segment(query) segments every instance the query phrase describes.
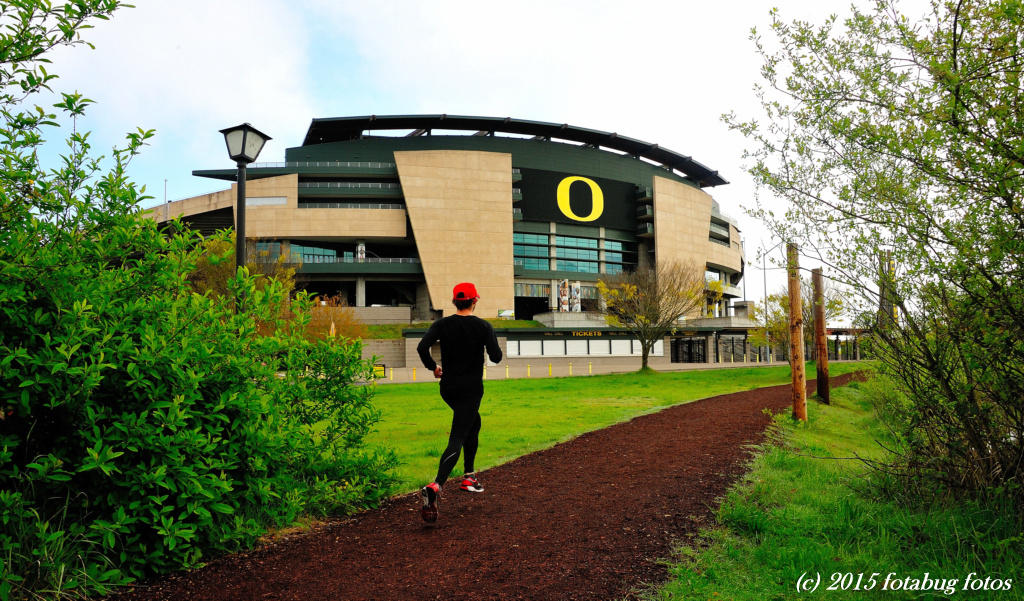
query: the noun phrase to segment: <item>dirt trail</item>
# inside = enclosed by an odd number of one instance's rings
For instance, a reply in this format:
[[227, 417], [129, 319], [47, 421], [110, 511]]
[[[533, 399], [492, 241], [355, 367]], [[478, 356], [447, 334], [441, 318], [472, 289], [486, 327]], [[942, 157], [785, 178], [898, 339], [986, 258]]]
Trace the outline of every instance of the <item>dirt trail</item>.
[[[447, 599], [555, 601], [621, 599], [643, 583], [664, 581], [668, 574], [658, 560], [670, 555], [672, 542], [686, 538], [708, 522], [719, 497], [742, 474], [750, 454], [748, 445], [760, 441], [769, 419], [762, 409], [783, 410], [791, 404], [788, 385], [715, 397], [677, 406], [588, 434], [481, 473], [486, 492], [476, 495], [459, 491], [452, 481], [446, 488], [437, 525], [428, 527], [419, 519], [417, 495], [400, 496], [377, 509], [299, 537], [250, 552], [226, 557], [194, 572], [176, 575], [140, 587], [116, 600], [239, 600], [370, 601]], [[850, 380], [850, 374], [832, 378], [834, 386]]]

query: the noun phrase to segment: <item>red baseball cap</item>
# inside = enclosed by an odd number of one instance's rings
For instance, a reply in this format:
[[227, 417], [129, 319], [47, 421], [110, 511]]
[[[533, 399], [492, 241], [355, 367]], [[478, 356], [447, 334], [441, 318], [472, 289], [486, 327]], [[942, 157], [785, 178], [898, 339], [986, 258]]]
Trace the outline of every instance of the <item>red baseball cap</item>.
[[456, 285], [453, 290], [453, 300], [474, 300], [479, 299], [479, 295], [473, 283], [465, 282]]

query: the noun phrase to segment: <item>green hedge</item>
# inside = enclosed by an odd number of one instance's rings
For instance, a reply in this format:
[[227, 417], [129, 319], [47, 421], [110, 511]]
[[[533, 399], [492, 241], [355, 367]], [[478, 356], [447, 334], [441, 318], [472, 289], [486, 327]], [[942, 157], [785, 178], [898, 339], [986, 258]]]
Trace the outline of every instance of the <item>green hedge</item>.
[[289, 302], [295, 318], [278, 319], [288, 291], [274, 282], [258, 291], [254, 277], [243, 274], [232, 279], [227, 297], [195, 294], [186, 279], [201, 250], [199, 235], [184, 231], [171, 236], [131, 212], [135, 190], [118, 184], [88, 202], [75, 200], [72, 228], [53, 215], [43, 221], [30, 215], [3, 231], [6, 239], [0, 254], [0, 558], [0, 599], [38, 594], [84, 596], [160, 572], [196, 566], [208, 557], [248, 546], [270, 526], [288, 524], [301, 514], [337, 514], [372, 505], [392, 489], [393, 454], [363, 449], [363, 439], [380, 414], [372, 407], [371, 364], [362, 360], [358, 341], [309, 341], [301, 334], [310, 304], [303, 298]]

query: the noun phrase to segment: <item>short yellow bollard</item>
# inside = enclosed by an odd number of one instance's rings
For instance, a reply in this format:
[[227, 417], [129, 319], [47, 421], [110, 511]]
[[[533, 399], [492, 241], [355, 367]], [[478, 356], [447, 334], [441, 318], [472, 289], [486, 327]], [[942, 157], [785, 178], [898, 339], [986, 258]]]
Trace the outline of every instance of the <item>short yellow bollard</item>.
[[485, 365], [484, 364], [483, 369], [482, 379], [486, 380], [487, 378], [487, 366]]
[[573, 375], [572, 362], [569, 362], [568, 365], [568, 375], [571, 376]]
[[394, 381], [394, 368], [390, 368], [389, 379], [390, 381]]
[[509, 366], [510, 365], [506, 364], [505, 371], [505, 378], [508, 379], [509, 377]]
[[529, 378], [531, 375], [531, 365], [529, 364], [527, 364], [527, 377]]
[[588, 362], [588, 375], [592, 375], [593, 374], [592, 367], [592, 361], [590, 362]]
[[550, 362], [548, 365], [548, 374], [550, 378], [553, 374], [552, 369], [552, 365]]
[[412, 381], [416, 381], [417, 378], [416, 377], [417, 372], [415, 366], [412, 370]]

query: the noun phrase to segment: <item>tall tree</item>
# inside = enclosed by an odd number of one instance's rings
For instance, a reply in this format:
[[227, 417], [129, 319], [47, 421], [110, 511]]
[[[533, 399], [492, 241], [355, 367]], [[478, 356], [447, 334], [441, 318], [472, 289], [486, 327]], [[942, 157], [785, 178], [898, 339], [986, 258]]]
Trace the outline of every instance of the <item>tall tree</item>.
[[[789, 348], [789, 296], [788, 291], [785, 287], [767, 297], [768, 309], [767, 314], [763, 304], [754, 304], [752, 314], [753, 320], [761, 326], [758, 330], [750, 331], [750, 337], [754, 345], [764, 345], [769, 339], [775, 347]], [[805, 346], [813, 349], [813, 328], [809, 326], [814, 322], [813, 292], [811, 282], [802, 276], [801, 281], [801, 295], [803, 319], [805, 324], [804, 333]], [[825, 323], [840, 317], [844, 314], [844, 293], [839, 288], [826, 284], [824, 294]], [[767, 329], [768, 337], [764, 336]]]
[[598, 281], [598, 289], [605, 307], [606, 319], [610, 325], [629, 329], [641, 344], [641, 371], [648, 370], [649, 356], [655, 343], [676, 327], [681, 317], [691, 315], [700, 315], [708, 301], [709, 294], [703, 268], [693, 264], [669, 263], [656, 269], [642, 268]]
[[[760, 187], [790, 202], [784, 215], [760, 206], [754, 211], [782, 238], [800, 240], [803, 252], [816, 252], [832, 273], [857, 292], [857, 313], [878, 308], [880, 293], [897, 308], [898, 318], [875, 329], [875, 352], [910, 402], [899, 425], [903, 472], [918, 481], [937, 478], [955, 489], [981, 491], [1005, 482], [1024, 484], [1024, 299], [1020, 282], [1024, 271], [1024, 96], [1020, 94], [1024, 64], [1024, 9], [1020, 0], [933, 0], [927, 13], [919, 18], [902, 14], [895, 0], [880, 0], [867, 10], [852, 8], [848, 19], [829, 18], [822, 26], [782, 20], [774, 11], [770, 42], [754, 32], [765, 85], [756, 88], [764, 116], [746, 122], [728, 115], [726, 121], [750, 140], [751, 172]], [[878, 263], [883, 256], [895, 265], [880, 287]]]

